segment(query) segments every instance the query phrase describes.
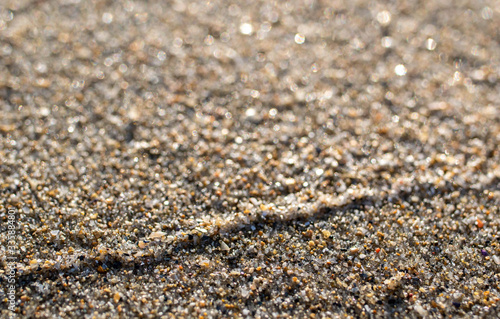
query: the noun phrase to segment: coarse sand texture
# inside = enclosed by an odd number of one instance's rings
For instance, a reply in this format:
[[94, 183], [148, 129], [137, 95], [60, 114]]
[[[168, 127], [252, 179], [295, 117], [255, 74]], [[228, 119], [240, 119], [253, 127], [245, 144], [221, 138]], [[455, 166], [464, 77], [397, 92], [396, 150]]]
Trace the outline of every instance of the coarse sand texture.
[[500, 318], [500, 1], [473, 0], [385, 1], [381, 0], [199, 1], [165, 0], [0, 0], [0, 318]]

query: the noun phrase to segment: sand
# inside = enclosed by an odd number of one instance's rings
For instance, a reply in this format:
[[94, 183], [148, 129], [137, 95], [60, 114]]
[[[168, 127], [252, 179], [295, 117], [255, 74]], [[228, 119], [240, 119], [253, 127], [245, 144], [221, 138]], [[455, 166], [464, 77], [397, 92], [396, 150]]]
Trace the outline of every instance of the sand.
[[500, 167], [500, 3], [496, 1], [245, 1], [20, 1], [0, 1], [0, 203], [1, 317], [58, 318], [227, 318], [384, 318], [499, 317], [500, 245], [499, 241]]

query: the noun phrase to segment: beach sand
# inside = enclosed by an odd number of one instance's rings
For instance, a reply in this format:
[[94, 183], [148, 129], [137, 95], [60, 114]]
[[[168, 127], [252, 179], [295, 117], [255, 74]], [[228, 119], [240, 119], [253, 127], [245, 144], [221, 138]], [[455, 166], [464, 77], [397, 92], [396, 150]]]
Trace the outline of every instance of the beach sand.
[[0, 2], [0, 198], [1, 317], [46, 318], [228, 318], [388, 318], [499, 317], [500, 292], [499, 204], [500, 200], [500, 2], [496, 1], [233, 1], [156, 1], [4, 0]]

